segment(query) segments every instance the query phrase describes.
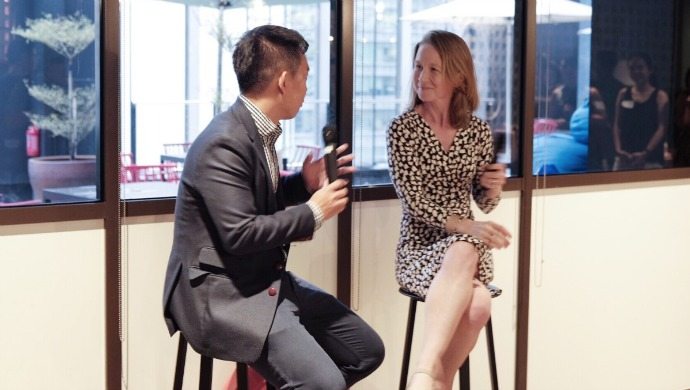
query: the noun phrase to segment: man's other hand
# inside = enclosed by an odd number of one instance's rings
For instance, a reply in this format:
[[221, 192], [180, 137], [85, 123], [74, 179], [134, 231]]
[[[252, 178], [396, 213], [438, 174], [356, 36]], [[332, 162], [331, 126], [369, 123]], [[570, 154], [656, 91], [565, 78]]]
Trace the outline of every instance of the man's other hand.
[[[324, 186], [328, 182], [325, 169], [325, 162], [323, 158], [315, 159], [311, 151], [305, 158], [302, 167], [302, 174], [305, 185], [307, 189], [310, 193], [313, 193]], [[347, 154], [343, 155], [347, 150], [349, 146], [347, 143], [339, 146], [336, 150], [338, 157], [337, 161], [339, 177], [349, 175], [355, 171], [355, 167], [351, 165], [353, 158], [353, 154]]]

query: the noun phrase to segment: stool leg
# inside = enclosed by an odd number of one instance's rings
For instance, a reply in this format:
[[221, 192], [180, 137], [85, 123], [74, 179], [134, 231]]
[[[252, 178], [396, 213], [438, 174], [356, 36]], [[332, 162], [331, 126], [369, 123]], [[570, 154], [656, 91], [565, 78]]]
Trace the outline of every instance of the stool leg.
[[410, 299], [405, 339], [404, 346], [404, 351], [401, 372], [399, 387], [399, 390], [405, 390], [409, 368], [409, 364], [414, 328], [416, 312], [416, 302], [414, 299]]
[[212, 380], [213, 362], [213, 358], [205, 356], [201, 356], [200, 369], [199, 390], [211, 390]]
[[180, 331], [179, 335], [178, 348], [176, 362], [174, 380], [173, 386], [173, 390], [182, 390], [183, 379], [184, 373], [187, 345], [186, 340]]
[[459, 380], [460, 390], [470, 390], [470, 359], [469, 354], [468, 356], [461, 366], [459, 370]]
[[237, 379], [237, 390], [247, 390], [248, 388], [248, 378], [247, 365], [244, 363], [236, 363]]
[[263, 390], [278, 390], [277, 388], [272, 385], [269, 381], [262, 377], [262, 380], [263, 378], [265, 385], [265, 389]]
[[491, 382], [492, 390], [499, 390], [497, 374], [497, 368], [494, 344], [493, 333], [491, 318], [490, 317], [485, 327], [487, 340], [487, 344], [489, 357], [490, 368]]

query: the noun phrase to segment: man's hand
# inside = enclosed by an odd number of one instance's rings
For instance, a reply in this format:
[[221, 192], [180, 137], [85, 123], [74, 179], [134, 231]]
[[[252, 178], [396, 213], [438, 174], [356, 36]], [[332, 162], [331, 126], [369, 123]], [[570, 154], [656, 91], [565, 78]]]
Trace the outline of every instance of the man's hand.
[[[327, 182], [324, 159], [320, 158], [315, 160], [313, 155], [309, 153], [303, 162], [302, 171], [303, 180], [308, 191], [312, 193], [322, 188]], [[341, 155], [348, 149], [349, 145], [347, 143], [339, 146], [336, 150], [337, 155], [339, 156], [337, 160], [338, 170], [338, 176], [348, 175], [354, 172], [355, 168], [349, 164], [353, 161], [353, 155], [351, 154]]]
[[333, 182], [323, 187], [315, 192], [309, 200], [313, 202], [321, 209], [324, 217], [324, 221], [342, 212], [346, 206], [348, 201], [348, 181], [344, 179], [338, 179]]

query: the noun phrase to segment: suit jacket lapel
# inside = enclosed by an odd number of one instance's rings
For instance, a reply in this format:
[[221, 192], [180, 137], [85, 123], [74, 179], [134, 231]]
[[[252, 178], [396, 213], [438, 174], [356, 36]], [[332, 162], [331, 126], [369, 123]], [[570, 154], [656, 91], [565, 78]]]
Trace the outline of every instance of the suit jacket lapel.
[[265, 196], [267, 203], [266, 207], [270, 212], [274, 212], [277, 208], [277, 202], [272, 183], [270, 171], [264, 150], [264, 144], [256, 125], [250, 112], [242, 101], [238, 98], [231, 108], [231, 110], [237, 114], [244, 126], [256, 152], [259, 158], [260, 165], [264, 172], [264, 176], [266, 179], [266, 187], [268, 190], [268, 194], [254, 194], [257, 196]]

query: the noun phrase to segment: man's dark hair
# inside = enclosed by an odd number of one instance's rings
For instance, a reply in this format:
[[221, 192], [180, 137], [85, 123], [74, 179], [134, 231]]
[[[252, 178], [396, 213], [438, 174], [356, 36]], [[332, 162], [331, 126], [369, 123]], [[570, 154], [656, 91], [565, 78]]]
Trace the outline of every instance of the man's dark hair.
[[266, 87], [270, 80], [282, 71], [297, 72], [301, 59], [308, 49], [308, 43], [297, 31], [276, 25], [262, 25], [246, 32], [236, 44], [233, 54], [233, 64], [241, 93], [259, 91]]

